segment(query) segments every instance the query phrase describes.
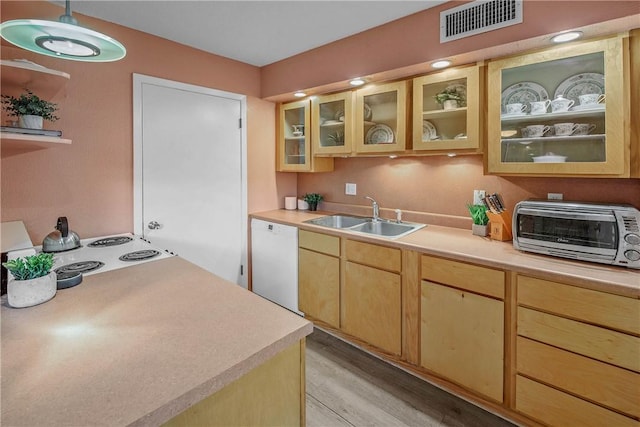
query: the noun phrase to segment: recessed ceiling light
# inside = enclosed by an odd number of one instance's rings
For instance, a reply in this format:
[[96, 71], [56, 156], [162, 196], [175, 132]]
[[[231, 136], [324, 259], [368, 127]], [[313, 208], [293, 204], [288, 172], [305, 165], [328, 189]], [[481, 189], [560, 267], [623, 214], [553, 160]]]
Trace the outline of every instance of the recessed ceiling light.
[[432, 63], [431, 66], [434, 68], [445, 68], [451, 65], [451, 61], [447, 60], [440, 60]]
[[297, 97], [302, 98], [300, 97], [305, 97], [306, 95], [306, 93], [302, 91], [298, 91], [294, 93], [294, 96]]
[[568, 31], [570, 32], [565, 32], [557, 35], [553, 37], [552, 38], [551, 40], [555, 43], [561, 43], [571, 41], [579, 38], [584, 34], [580, 31]]
[[398, 157], [397, 155], [393, 154], [391, 155], [389, 155], [390, 160], [391, 159], [394, 159]]
[[362, 78], [355, 78], [351, 80], [350, 83], [353, 86], [360, 86], [366, 83], [365, 82]]
[[448, 153], [447, 156], [450, 157], [455, 157], [458, 155], [455, 153]]
[[19, 47], [36, 53], [63, 59], [93, 62], [108, 62], [122, 59], [126, 54], [126, 48], [115, 39], [101, 33], [79, 26], [76, 19], [71, 16], [70, 0], [67, 0], [65, 14], [60, 16], [58, 21], [27, 19], [12, 20], [4, 22], [0, 25], [0, 35], [9, 42]]

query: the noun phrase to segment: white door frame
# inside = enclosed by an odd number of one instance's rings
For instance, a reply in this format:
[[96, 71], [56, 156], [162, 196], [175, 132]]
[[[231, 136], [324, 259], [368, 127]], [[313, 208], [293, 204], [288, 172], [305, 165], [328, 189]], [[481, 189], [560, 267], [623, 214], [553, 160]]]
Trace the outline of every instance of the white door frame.
[[240, 101], [242, 126], [241, 131], [241, 198], [242, 228], [241, 226], [242, 241], [241, 260], [243, 268], [240, 285], [247, 288], [248, 279], [247, 247], [248, 243], [247, 230], [247, 167], [246, 96], [238, 94], [205, 87], [134, 73], [133, 78], [133, 178], [134, 191], [133, 210], [134, 233], [141, 236], [144, 230], [142, 204], [143, 206], [142, 189], [142, 159], [143, 155], [142, 146], [143, 141], [142, 128], [142, 86], [147, 84], [210, 95]]

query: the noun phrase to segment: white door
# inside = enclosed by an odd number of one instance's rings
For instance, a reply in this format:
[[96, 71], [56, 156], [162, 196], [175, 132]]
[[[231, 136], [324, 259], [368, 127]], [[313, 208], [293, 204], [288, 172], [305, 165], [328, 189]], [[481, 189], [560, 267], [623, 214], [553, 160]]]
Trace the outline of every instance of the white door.
[[245, 111], [245, 96], [134, 74], [134, 164], [135, 174], [134, 233], [142, 235], [153, 244], [176, 254], [223, 278], [246, 287], [246, 276], [243, 272], [246, 256], [246, 220], [245, 135], [240, 125]]

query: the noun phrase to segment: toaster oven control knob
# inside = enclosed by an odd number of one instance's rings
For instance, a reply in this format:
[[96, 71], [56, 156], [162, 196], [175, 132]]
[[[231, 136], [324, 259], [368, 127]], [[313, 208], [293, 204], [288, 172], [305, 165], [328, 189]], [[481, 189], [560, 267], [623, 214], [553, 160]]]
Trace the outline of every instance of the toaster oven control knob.
[[624, 253], [625, 257], [629, 260], [632, 261], [636, 261], [640, 260], [640, 252], [635, 250], [626, 250]]
[[625, 235], [624, 239], [626, 242], [632, 245], [640, 245], [640, 235], [632, 233]]

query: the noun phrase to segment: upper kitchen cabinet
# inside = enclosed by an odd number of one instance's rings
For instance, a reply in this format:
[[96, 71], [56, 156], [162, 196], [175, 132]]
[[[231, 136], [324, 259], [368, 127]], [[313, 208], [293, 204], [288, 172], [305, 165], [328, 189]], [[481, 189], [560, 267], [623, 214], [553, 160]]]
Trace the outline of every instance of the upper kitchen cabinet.
[[457, 151], [477, 153], [481, 151], [482, 125], [482, 100], [484, 76], [484, 68], [481, 64], [467, 67], [446, 70], [413, 79], [413, 150], [418, 151], [432, 151], [436, 153]]
[[351, 91], [346, 92], [315, 97], [312, 101], [312, 141], [314, 154], [337, 155], [349, 154], [353, 151], [354, 128], [354, 119], [355, 93]]
[[[1, 85], [4, 93], [16, 96], [27, 88], [43, 99], [49, 99], [61, 90], [70, 79], [70, 75], [64, 72], [53, 70], [25, 60], [0, 60], [1, 70]], [[41, 134], [14, 129], [3, 126], [1, 134], [2, 146], [1, 152], [3, 158], [31, 151], [71, 144], [71, 140], [49, 135], [45, 131]]]
[[631, 175], [630, 118], [630, 74], [628, 37], [620, 36], [566, 45], [492, 61], [488, 66], [488, 109], [487, 172], [497, 174], [516, 174], [558, 176], [592, 176], [627, 177]]
[[310, 132], [311, 126], [310, 115], [311, 105], [309, 100], [305, 100], [279, 105], [279, 120], [277, 128], [277, 160], [277, 170], [283, 172], [321, 172], [333, 170], [333, 158], [314, 158], [311, 148], [311, 137]]
[[379, 85], [373, 85], [356, 91], [355, 124], [355, 152], [359, 154], [373, 154], [378, 153], [401, 152], [411, 148], [410, 143], [407, 139], [408, 100], [407, 93], [408, 81], [400, 81]]

